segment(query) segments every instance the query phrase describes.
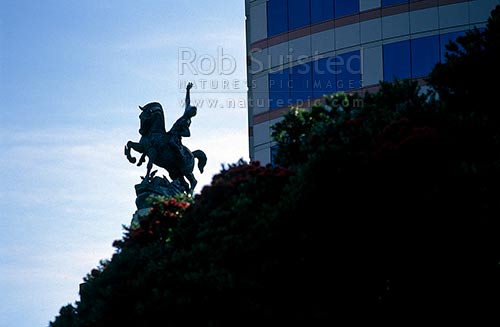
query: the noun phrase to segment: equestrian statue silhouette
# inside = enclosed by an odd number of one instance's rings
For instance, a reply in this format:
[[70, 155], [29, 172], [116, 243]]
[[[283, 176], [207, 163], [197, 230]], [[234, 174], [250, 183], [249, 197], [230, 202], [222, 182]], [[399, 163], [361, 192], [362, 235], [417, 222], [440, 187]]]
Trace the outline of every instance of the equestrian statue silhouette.
[[[140, 127], [139, 131], [141, 137], [139, 142], [128, 141], [125, 147], [125, 154], [128, 160], [132, 163], [136, 163], [136, 159], [130, 154], [132, 149], [142, 154], [137, 166], [141, 166], [146, 160], [148, 156], [147, 171], [142, 183], [148, 183], [155, 173], [151, 173], [154, 164], [167, 170], [172, 181], [178, 180], [188, 193], [192, 195], [197, 182], [193, 173], [195, 162], [194, 158], [198, 159], [198, 168], [202, 174], [207, 161], [207, 157], [203, 151], [199, 150], [191, 152], [186, 146], [182, 145], [182, 137], [190, 137], [190, 130], [191, 118], [195, 116], [197, 112], [197, 108], [190, 105], [190, 90], [193, 86], [192, 82], [187, 84], [186, 90], [185, 109], [184, 113], [173, 125], [171, 129], [167, 132], [165, 128], [165, 121], [163, 109], [160, 103], [156, 102], [149, 103], [144, 106], [138, 108], [142, 111], [139, 116], [140, 120]], [[188, 178], [189, 184], [185, 181], [184, 177]]]

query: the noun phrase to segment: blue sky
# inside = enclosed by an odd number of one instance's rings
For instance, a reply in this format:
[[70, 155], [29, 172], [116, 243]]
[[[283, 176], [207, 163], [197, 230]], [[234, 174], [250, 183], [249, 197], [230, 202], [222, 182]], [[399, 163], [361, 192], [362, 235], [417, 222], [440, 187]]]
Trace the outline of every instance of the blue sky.
[[138, 106], [155, 100], [163, 104], [168, 128], [182, 113], [185, 81], [195, 81], [192, 98], [198, 104], [198, 113], [191, 125], [192, 137], [183, 141], [191, 150], [203, 149], [210, 159], [204, 174], [194, 173], [199, 181], [196, 194], [220, 171], [221, 164], [235, 163], [239, 158], [248, 159], [246, 93], [244, 1], [138, 1], [0, 0], [0, 140], [2, 147], [0, 162], [0, 305], [0, 326], [47, 326], [61, 307], [78, 299], [78, 286], [85, 274], [113, 253], [112, 242], [122, 236], [122, 224], [128, 225], [135, 209], [134, 184], [139, 183], [145, 169], [129, 164], [122, 152], [127, 140], [139, 141]]

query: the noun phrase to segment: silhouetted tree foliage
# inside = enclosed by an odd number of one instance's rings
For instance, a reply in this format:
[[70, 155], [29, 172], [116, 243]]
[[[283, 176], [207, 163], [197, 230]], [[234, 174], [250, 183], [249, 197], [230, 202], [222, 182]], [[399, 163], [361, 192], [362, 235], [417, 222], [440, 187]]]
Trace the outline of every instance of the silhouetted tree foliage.
[[401, 326], [417, 321], [459, 321], [472, 316], [476, 322], [485, 317], [495, 320], [500, 301], [500, 241], [498, 235], [500, 224], [500, 160], [498, 106], [495, 102], [494, 84], [488, 84], [485, 76], [498, 73], [500, 7], [496, 7], [485, 31], [473, 30], [450, 45], [446, 63], [437, 65], [429, 79], [430, 88], [423, 90], [416, 82], [407, 80], [380, 84], [379, 92], [362, 96], [339, 93], [325, 98], [325, 104], [315, 106], [309, 110], [293, 109], [275, 126], [273, 135], [278, 145], [276, 165], [263, 167], [256, 163], [239, 162], [222, 170], [194, 200], [182, 197], [155, 200], [152, 212], [137, 230], [126, 230], [123, 239], [115, 242], [116, 254], [86, 276], [80, 290], [80, 301], [62, 308], [51, 327], [130, 326], [238, 326], [287, 325], [324, 326], [334, 324], [382, 323]]

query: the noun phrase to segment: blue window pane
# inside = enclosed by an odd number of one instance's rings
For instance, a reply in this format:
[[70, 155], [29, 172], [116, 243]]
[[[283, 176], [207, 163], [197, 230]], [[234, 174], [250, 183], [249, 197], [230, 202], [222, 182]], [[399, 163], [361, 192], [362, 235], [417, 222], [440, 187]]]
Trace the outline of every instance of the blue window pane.
[[410, 48], [410, 43], [408, 40], [389, 44], [383, 46], [384, 79], [384, 81], [392, 82], [395, 78], [399, 79], [410, 78], [411, 76]]
[[354, 14], [359, 12], [359, 1], [355, 0], [335, 0], [335, 17], [347, 16], [348, 15]]
[[446, 49], [446, 45], [451, 41], [456, 41], [457, 38], [466, 34], [466, 31], [458, 31], [460, 32], [455, 32], [443, 34], [440, 35], [440, 58], [443, 63], [446, 61], [445, 55], [447, 51]]
[[267, 3], [267, 17], [268, 37], [282, 33], [288, 31], [288, 19], [287, 0], [269, 0]]
[[274, 109], [286, 106], [288, 105], [289, 98], [290, 94], [289, 89], [289, 68], [269, 74], [269, 91], [270, 109]]
[[387, 6], [403, 3], [407, 3], [409, 1], [407, 0], [382, 0], [382, 7]]
[[357, 50], [337, 56], [338, 67], [337, 84], [337, 91], [346, 91], [359, 88], [361, 87], [361, 59], [360, 52], [361, 51]]
[[334, 2], [331, 0], [312, 0], [311, 3], [311, 23], [316, 23], [328, 20], [334, 18]]
[[435, 64], [439, 62], [439, 40], [438, 36], [430, 36], [411, 40], [412, 77], [415, 78], [426, 76], [431, 72], [435, 65]]
[[323, 58], [316, 61], [312, 62], [312, 78], [313, 98], [319, 98], [324, 95], [332, 94], [336, 92], [336, 79], [335, 68], [333, 65], [334, 61], [332, 57], [327, 58]]
[[310, 0], [288, 0], [288, 14], [289, 28], [290, 30], [301, 27], [306, 26], [310, 24]]
[[293, 104], [304, 102], [312, 97], [312, 78], [311, 63], [305, 63], [291, 67], [290, 72], [290, 99]]

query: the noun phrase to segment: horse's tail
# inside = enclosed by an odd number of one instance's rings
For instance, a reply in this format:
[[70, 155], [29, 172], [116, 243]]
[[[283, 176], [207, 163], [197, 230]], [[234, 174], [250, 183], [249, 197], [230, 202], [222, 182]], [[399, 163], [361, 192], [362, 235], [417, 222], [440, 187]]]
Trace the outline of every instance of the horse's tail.
[[199, 150], [196, 150], [192, 152], [193, 156], [198, 159], [198, 167], [200, 171], [200, 173], [203, 173], [203, 170], [207, 162], [207, 157], [205, 153], [203, 151]]

